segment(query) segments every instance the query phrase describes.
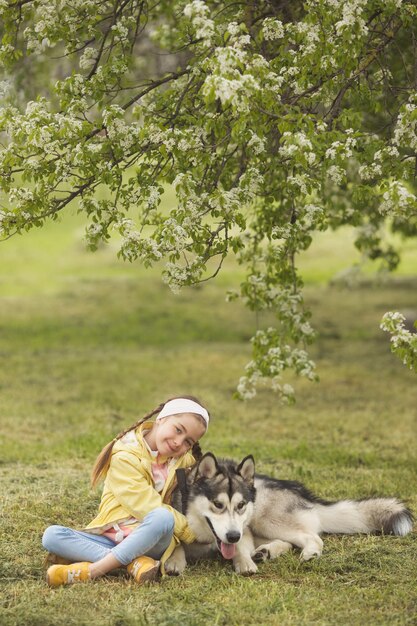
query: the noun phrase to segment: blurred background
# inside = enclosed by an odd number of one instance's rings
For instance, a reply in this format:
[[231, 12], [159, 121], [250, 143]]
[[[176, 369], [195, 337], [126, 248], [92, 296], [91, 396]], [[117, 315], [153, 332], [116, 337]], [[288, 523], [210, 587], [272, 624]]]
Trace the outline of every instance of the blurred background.
[[[378, 328], [382, 315], [388, 310], [401, 310], [411, 323], [417, 316], [416, 276], [417, 252], [412, 240], [396, 241], [403, 259], [395, 275], [378, 275], [370, 264], [360, 268], [360, 254], [354, 247], [353, 228], [319, 234], [300, 262], [307, 302], [313, 309], [312, 323], [319, 335], [311, 350], [322, 382], [290, 381], [296, 387], [297, 403], [292, 407], [280, 406], [272, 391], [261, 391], [253, 402], [243, 403], [232, 397], [250, 355], [249, 339], [258, 328], [268, 326], [268, 317], [251, 313], [238, 302], [226, 302], [226, 292], [243, 280], [242, 269], [229, 258], [218, 278], [174, 295], [161, 280], [161, 267], [149, 269], [117, 259], [115, 241], [93, 253], [87, 250], [83, 241], [85, 223], [75, 209], [69, 208], [59, 221], [1, 243], [0, 316], [1, 330], [0, 345], [3, 363], [1, 370], [2, 434], [6, 442], [3, 460], [27, 460], [40, 454], [51, 460], [59, 453], [90, 458], [121, 429], [170, 396], [185, 393], [199, 395], [215, 419], [204, 444], [219, 453], [247, 454], [254, 441], [252, 428], [263, 433], [257, 443], [261, 460], [282, 452], [280, 446], [305, 440], [310, 446], [318, 434], [302, 432], [287, 433], [284, 426], [307, 418], [320, 430], [320, 414], [327, 413], [332, 429], [361, 428], [363, 411], [372, 413], [371, 419], [380, 420], [385, 414], [407, 433], [404, 411], [415, 409], [415, 379], [390, 352], [389, 336]], [[264, 433], [262, 422], [265, 415], [271, 418]], [[169, 189], [164, 202], [173, 201]]]

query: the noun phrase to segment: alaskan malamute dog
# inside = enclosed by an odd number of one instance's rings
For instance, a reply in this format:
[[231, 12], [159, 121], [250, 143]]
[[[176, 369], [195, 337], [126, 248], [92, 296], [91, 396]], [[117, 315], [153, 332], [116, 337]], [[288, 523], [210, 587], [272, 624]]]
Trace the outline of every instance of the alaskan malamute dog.
[[329, 502], [315, 496], [301, 484], [294, 481], [280, 480], [256, 474], [253, 456], [247, 456], [238, 464], [230, 460], [217, 460], [213, 454], [207, 452], [189, 473], [178, 476], [179, 484], [173, 495], [173, 506], [186, 514], [190, 526], [197, 538], [197, 542], [188, 546], [180, 545], [167, 561], [165, 568], [170, 575], [181, 574], [185, 569], [187, 559], [202, 558], [219, 549], [224, 559], [232, 559], [235, 572], [248, 575], [257, 572], [256, 562], [275, 558], [295, 546], [301, 549], [301, 559], [306, 561], [321, 555], [323, 544], [320, 533], [383, 533], [403, 536], [411, 531], [413, 518], [411, 512], [397, 498], [375, 498]]

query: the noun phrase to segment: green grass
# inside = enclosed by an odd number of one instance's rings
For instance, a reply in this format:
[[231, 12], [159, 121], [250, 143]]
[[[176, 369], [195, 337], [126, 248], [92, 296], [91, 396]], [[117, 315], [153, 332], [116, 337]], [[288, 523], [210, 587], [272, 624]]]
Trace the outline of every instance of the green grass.
[[191, 567], [182, 579], [164, 579], [161, 584], [141, 589], [120, 574], [83, 586], [51, 590], [44, 584], [44, 556], [40, 542], [44, 527], [55, 522], [80, 527], [93, 517], [100, 497], [88, 487], [89, 472], [98, 450], [117, 432], [168, 396], [189, 392], [201, 397], [213, 414], [213, 422], [203, 442], [204, 449], [239, 459], [252, 451], [260, 471], [279, 477], [301, 480], [322, 496], [330, 498], [399, 495], [417, 512], [416, 473], [416, 380], [389, 351], [389, 338], [377, 328], [384, 311], [395, 308], [417, 314], [416, 279], [409, 276], [417, 252], [408, 244], [398, 278], [377, 285], [369, 281], [351, 291], [326, 285], [331, 276], [356, 260], [348, 231], [318, 239], [303, 263], [307, 297], [319, 335], [312, 351], [322, 381], [318, 385], [296, 380], [297, 404], [282, 408], [271, 393], [263, 390], [252, 403], [242, 404], [232, 399], [233, 390], [250, 355], [248, 340], [256, 328], [256, 318], [236, 303], [225, 303], [224, 291], [239, 279], [240, 269], [230, 262], [219, 280], [174, 296], [159, 279], [158, 270], [149, 271], [117, 261], [112, 246], [92, 254], [84, 251], [79, 217], [70, 214], [63, 222], [1, 244], [0, 316], [1, 480], [2, 505], [1, 626], [98, 625], [102, 626], [193, 625], [415, 624], [417, 620], [415, 533], [405, 537], [326, 537], [322, 559], [302, 564], [296, 551], [259, 567], [259, 574], [249, 579], [236, 576], [227, 562], [205, 562]]

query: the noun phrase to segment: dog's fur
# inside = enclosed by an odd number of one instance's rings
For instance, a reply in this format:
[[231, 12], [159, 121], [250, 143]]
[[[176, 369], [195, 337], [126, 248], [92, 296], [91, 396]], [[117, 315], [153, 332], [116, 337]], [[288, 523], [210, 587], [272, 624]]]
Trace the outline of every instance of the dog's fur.
[[188, 546], [178, 546], [165, 565], [167, 574], [181, 574], [185, 569], [187, 560], [208, 556], [219, 550], [224, 558], [233, 560], [235, 571], [242, 574], [254, 574], [257, 570], [256, 562], [275, 558], [289, 550], [294, 546], [301, 549], [301, 559], [305, 561], [321, 555], [323, 544], [320, 534], [325, 533], [345, 534], [382, 532], [386, 534], [405, 535], [411, 531], [413, 516], [404, 504], [395, 498], [375, 498], [329, 502], [318, 498], [301, 484], [294, 481], [279, 480], [256, 474], [253, 456], [245, 457], [240, 464], [227, 460], [217, 460], [213, 454], [207, 452], [188, 474], [184, 485], [173, 493], [173, 506], [186, 514], [190, 526], [197, 538], [197, 542]]

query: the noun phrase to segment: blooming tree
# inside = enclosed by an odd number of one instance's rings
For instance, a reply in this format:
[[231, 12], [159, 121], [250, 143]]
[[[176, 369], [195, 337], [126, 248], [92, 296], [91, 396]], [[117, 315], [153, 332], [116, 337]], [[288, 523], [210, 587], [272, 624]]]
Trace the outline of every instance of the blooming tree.
[[[152, 4], [137, 0], [0, 0], [0, 62], [4, 71], [0, 117], [0, 186], [4, 197], [0, 209], [0, 232], [3, 239], [54, 219], [74, 200], [87, 219], [86, 240], [92, 250], [116, 232], [120, 234], [119, 256], [129, 261], [140, 260], [147, 266], [164, 261], [163, 277], [174, 291], [217, 275], [226, 256], [233, 255], [246, 270], [246, 278], [229, 297], [241, 298], [251, 310], [275, 312], [276, 326], [258, 330], [252, 339], [253, 356], [237, 388], [241, 397], [252, 397], [258, 384], [268, 380], [283, 399], [292, 400], [294, 389], [281, 378], [287, 368], [312, 380], [317, 377], [306, 347], [315, 337], [304, 302], [297, 262], [317, 232], [347, 224], [358, 227], [357, 246], [362, 253], [392, 269], [398, 264], [398, 255], [381, 235], [384, 224], [411, 237], [417, 235], [417, 200], [414, 186], [417, 158], [417, 99], [416, 80], [417, 10], [414, 0], [255, 0], [239, 3], [228, 0], [160, 0]], [[168, 184], [175, 190], [176, 201], [169, 211], [160, 209], [161, 198]], [[39, 76], [35, 86], [24, 84], [27, 76]], [[402, 342], [402, 359], [414, 347]], [[394, 332], [393, 321], [386, 329]]]

